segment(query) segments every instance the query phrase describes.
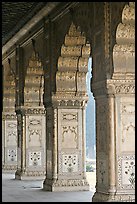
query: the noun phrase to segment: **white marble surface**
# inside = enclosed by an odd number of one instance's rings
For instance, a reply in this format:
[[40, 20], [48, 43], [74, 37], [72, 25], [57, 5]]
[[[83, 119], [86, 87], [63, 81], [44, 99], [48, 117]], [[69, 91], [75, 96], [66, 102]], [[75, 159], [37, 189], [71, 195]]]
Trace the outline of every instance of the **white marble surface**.
[[43, 181], [25, 181], [15, 180], [15, 178], [14, 173], [3, 173], [2, 178], [2, 202], [92, 202], [93, 191], [73, 192], [47, 192], [42, 190]]

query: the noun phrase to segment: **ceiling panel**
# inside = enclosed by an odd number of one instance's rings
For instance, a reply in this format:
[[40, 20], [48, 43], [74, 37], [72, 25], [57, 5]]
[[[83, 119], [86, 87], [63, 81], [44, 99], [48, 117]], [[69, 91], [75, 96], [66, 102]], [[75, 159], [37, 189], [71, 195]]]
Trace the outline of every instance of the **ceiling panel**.
[[37, 13], [47, 2], [2, 2], [2, 44], [4, 45], [15, 33], [19, 31], [21, 27]]

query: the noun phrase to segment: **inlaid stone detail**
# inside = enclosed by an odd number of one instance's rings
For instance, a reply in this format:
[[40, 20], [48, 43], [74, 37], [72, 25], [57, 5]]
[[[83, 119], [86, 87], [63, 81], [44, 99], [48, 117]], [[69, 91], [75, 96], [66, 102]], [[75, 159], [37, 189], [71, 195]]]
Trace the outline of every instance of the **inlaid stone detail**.
[[41, 152], [29, 152], [29, 166], [40, 166], [41, 164]]
[[7, 161], [12, 162], [17, 162], [17, 150], [15, 149], [8, 149], [7, 152]]
[[133, 155], [123, 155], [118, 157], [118, 188], [121, 189], [135, 189], [135, 156]]
[[133, 160], [122, 160], [122, 184], [124, 185], [128, 184], [126, 185], [135, 185], [135, 161]]
[[77, 172], [78, 170], [78, 156], [76, 155], [71, 155], [73, 154], [69, 155], [62, 155], [62, 161], [63, 163], [62, 168], [62, 172], [69, 172], [67, 173]]

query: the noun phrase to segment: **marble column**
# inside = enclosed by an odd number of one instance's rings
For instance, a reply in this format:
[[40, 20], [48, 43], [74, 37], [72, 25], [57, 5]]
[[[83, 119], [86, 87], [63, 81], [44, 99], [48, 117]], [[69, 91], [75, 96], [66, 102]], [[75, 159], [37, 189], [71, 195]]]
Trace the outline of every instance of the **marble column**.
[[96, 191], [93, 197], [93, 202], [135, 202], [135, 3], [131, 2], [125, 6], [122, 13], [122, 22], [118, 25], [116, 33], [116, 43], [113, 49], [113, 64], [114, 68], [112, 78], [103, 81], [97, 84], [93, 84], [94, 93], [97, 106], [97, 123], [97, 176]]
[[78, 191], [89, 190], [89, 185], [86, 179], [85, 170], [85, 141], [86, 143], [85, 134], [85, 108], [88, 98], [86, 88], [86, 76], [88, 69], [88, 61], [90, 53], [90, 45], [86, 43], [86, 39], [80, 30], [72, 23], [70, 27], [69, 31], [65, 38], [65, 41], [61, 48], [61, 55], [58, 60], [58, 70], [56, 73], [56, 92], [52, 93], [51, 100], [46, 102], [47, 118], [47, 124], [46, 128], [47, 132], [47, 147], [46, 145], [47, 157], [46, 178], [43, 184], [43, 189], [47, 191]]
[[3, 103], [2, 122], [2, 169], [7, 171], [11, 171], [11, 170], [15, 171], [17, 168], [17, 119], [15, 111], [15, 80], [13, 75], [8, 75], [6, 81], [4, 81], [4, 86]]
[[46, 156], [45, 152], [46, 142], [46, 116], [45, 109], [43, 105], [43, 67], [39, 59], [37, 53], [33, 52], [31, 58], [29, 59], [29, 63], [27, 69], [27, 73], [25, 78], [24, 97], [24, 105], [16, 107], [16, 111], [18, 124], [18, 163], [17, 170], [15, 174], [15, 179], [28, 180], [33, 180], [31, 179], [37, 180], [45, 178], [46, 168], [45, 166], [46, 160], [45, 161]]

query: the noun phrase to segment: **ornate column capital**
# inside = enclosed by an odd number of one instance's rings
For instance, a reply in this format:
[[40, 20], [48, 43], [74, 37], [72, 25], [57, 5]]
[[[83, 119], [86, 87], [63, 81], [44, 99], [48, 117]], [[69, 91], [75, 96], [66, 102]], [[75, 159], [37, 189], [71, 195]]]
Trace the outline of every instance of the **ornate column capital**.
[[107, 80], [102, 81], [95, 83], [93, 83], [91, 89], [92, 87], [92, 91], [95, 97], [103, 96], [104, 95], [108, 95], [113, 94], [111, 95], [124, 94], [135, 94], [135, 80], [133, 79], [109, 79]]
[[108, 93], [112, 93], [116, 95], [119, 94], [135, 94], [135, 80], [124, 80], [118, 79], [120, 80], [107, 80], [107, 91]]
[[77, 107], [77, 108], [79, 107], [80, 108], [85, 106], [88, 100], [88, 96], [86, 95], [85, 94], [80, 96], [81, 95], [76, 95], [72, 93], [66, 94], [68, 93], [64, 93], [64, 95], [61, 91], [61, 93], [57, 92], [57, 93], [52, 95], [52, 103], [54, 107], [64, 106], [66, 107], [70, 106], [74, 108]]

